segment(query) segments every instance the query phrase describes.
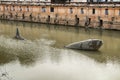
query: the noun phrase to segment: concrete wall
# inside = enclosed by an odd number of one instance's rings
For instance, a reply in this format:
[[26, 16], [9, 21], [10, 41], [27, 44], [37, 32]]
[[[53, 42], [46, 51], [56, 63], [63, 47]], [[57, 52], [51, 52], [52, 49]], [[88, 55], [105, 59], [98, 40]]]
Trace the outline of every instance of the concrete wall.
[[[55, 24], [66, 25], [76, 26], [83, 27], [90, 27], [97, 28], [101, 27], [106, 29], [116, 29], [120, 30], [120, 7], [94, 7], [88, 6], [90, 7], [82, 6], [69, 6], [51, 5], [26, 5], [8, 4], [0, 4], [0, 19], [16, 20], [23, 21], [27, 21], [43, 23]], [[103, 25], [101, 26], [99, 20], [103, 20]], [[106, 14], [106, 9], [108, 12], [108, 14]], [[87, 25], [84, 24], [87, 22]], [[90, 20], [90, 21], [88, 20], [89, 18]]]

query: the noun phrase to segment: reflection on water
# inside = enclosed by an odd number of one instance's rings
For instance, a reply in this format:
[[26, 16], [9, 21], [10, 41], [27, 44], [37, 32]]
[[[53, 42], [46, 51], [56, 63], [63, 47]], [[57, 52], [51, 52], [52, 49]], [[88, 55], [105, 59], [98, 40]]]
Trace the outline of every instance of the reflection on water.
[[[63, 26], [49, 25], [33, 23], [18, 22], [10, 21], [2, 21], [4, 20], [0, 21], [0, 70], [2, 69], [1, 73], [4, 72], [8, 72], [8, 74], [12, 77], [11, 79], [7, 78], [5, 78], [2, 80], [120, 80], [119, 73], [120, 75], [120, 56], [119, 52], [120, 46], [120, 35], [119, 37], [120, 32], [118, 31], [110, 31], [98, 29], [95, 30], [91, 29], [85, 29], [77, 27], [73, 28], [74, 27]], [[95, 51], [95, 52], [91, 51], [87, 51], [75, 50], [65, 49], [64, 46], [68, 44], [73, 42], [88, 39], [90, 38], [95, 38], [102, 39], [104, 43], [104, 44], [100, 49], [99, 51]], [[27, 39], [23, 41], [15, 40], [12, 38], [15, 36], [15, 32], [17, 27], [19, 28], [21, 35], [21, 36]], [[0, 77], [1, 80], [3, 77]]]

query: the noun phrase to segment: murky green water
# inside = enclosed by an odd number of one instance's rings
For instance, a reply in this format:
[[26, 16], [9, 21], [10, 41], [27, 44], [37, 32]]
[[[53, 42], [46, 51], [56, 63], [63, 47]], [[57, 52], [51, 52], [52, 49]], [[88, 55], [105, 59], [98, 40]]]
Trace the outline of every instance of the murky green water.
[[[3, 80], [120, 80], [120, 31], [110, 31], [100, 30], [96, 29], [96, 30], [91, 29], [87, 30], [81, 28], [77, 28], [61, 26], [49, 25], [33, 23], [18, 22], [10, 21], [2, 21], [4, 20], [0, 21], [0, 79]], [[100, 50], [95, 52], [91, 51], [84, 51], [65, 49], [64, 46], [72, 42], [84, 40], [90, 38], [95, 38], [102, 39], [104, 43]], [[15, 36], [15, 32], [17, 27], [19, 28], [21, 35], [21, 36], [25, 38], [25, 40], [23, 41], [14, 40], [13, 37]]]

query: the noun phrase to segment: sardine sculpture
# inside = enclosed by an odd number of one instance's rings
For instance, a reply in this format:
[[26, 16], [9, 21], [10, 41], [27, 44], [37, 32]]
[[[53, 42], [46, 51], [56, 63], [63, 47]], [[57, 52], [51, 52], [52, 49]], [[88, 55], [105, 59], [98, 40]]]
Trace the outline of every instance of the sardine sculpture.
[[75, 42], [70, 44], [64, 47], [68, 48], [73, 49], [85, 50], [89, 50], [96, 51], [97, 50], [102, 46], [103, 42], [102, 40], [96, 39], [89, 39], [87, 40], [82, 41], [78, 42]]
[[16, 27], [16, 34], [14, 38], [14, 39], [23, 40], [25, 39], [21, 37], [19, 31], [18, 27], [17, 29]]

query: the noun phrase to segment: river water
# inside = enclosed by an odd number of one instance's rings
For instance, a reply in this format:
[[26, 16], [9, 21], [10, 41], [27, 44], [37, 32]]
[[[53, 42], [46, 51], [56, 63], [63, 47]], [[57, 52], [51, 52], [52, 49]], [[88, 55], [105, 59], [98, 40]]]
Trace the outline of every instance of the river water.
[[[77, 28], [65, 26], [50, 25], [34, 23], [17, 22], [11, 21], [7, 21], [1, 20], [0, 23], [0, 80], [120, 80], [120, 31], [112, 31], [95, 29], [91, 29]], [[97, 51], [87, 51], [77, 50], [65, 49], [64, 46], [68, 44], [73, 42], [78, 41], [89, 39], [94, 39], [92, 38], [102, 39], [104, 43], [102, 47]], [[13, 39], [13, 36], [14, 38], [16, 32], [16, 28], [19, 28], [20, 34], [21, 36], [25, 38], [25, 40], [21, 40], [23, 41]]]

